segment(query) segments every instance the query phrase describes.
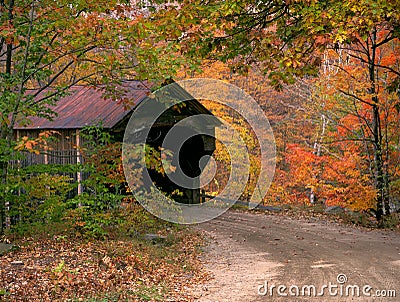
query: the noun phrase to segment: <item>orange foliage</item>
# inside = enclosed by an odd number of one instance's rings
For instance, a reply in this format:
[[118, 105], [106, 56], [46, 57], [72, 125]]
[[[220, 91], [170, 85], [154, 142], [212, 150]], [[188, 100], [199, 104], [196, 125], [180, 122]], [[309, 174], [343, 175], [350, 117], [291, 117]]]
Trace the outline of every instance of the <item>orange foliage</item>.
[[319, 156], [315, 155], [312, 150], [293, 144], [288, 147], [288, 154], [287, 159], [290, 173], [286, 173], [285, 184], [287, 191], [292, 193], [289, 196], [291, 202], [309, 203], [309, 197], [312, 188], [319, 201], [323, 201], [327, 205], [339, 205], [358, 210], [363, 209], [373, 208], [375, 192], [367, 175], [363, 173], [362, 164], [363, 160], [359, 155], [347, 152], [339, 158], [327, 155]]

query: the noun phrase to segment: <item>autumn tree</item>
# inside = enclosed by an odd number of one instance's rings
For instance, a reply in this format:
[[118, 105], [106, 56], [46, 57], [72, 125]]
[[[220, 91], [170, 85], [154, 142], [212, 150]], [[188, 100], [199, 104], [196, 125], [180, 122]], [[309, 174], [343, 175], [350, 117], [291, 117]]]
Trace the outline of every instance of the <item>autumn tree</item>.
[[[333, 51], [338, 55], [331, 63], [347, 75], [342, 78], [345, 85], [334, 87], [341, 97], [363, 105], [370, 115], [367, 120], [360, 116], [364, 125], [368, 129], [361, 141], [369, 146], [367, 149], [373, 160], [370, 174], [376, 193], [375, 199], [377, 215], [377, 219], [381, 220], [385, 208], [389, 213], [388, 186], [390, 176], [385, 171], [385, 166], [389, 159], [384, 155], [387, 146], [394, 148], [391, 142], [385, 140], [385, 126], [382, 122], [388, 95], [395, 107], [398, 102], [399, 72], [397, 46], [399, 42], [400, 32], [399, 28], [400, 12], [397, 1], [392, 0], [384, 1], [354, 0], [344, 1], [259, 1], [255, 3], [250, 1], [209, 1], [206, 6], [200, 1], [181, 1], [178, 6], [163, 12], [164, 17], [173, 15], [179, 24], [180, 35], [178, 40], [181, 46], [181, 51], [190, 56], [200, 56], [229, 63], [233, 70], [246, 73], [252, 64], [258, 64], [268, 76], [271, 84], [280, 89], [283, 84], [294, 83], [296, 78], [315, 77], [321, 74], [327, 61], [325, 56], [327, 52]], [[356, 68], [360, 73], [356, 76], [344, 68], [343, 62], [351, 62], [351, 68]], [[393, 56], [383, 56], [383, 50], [391, 48]], [[385, 90], [386, 96], [382, 94]]]
[[150, 21], [150, 11], [137, 2], [125, 1], [70, 1], [0, 0], [0, 165], [3, 187], [0, 199], [0, 209], [4, 209], [8, 163], [13, 152], [13, 146], [15, 142], [13, 130], [15, 124], [29, 123], [29, 116], [37, 116], [51, 118], [54, 114], [51, 109], [60, 97], [67, 94], [70, 87], [77, 84], [94, 85], [104, 90], [106, 97], [120, 98], [121, 94], [117, 84], [122, 80], [128, 78], [158, 80], [173, 73], [180, 60], [172, 46], [165, 45], [166, 38], [157, 31], [158, 25]]
[[[366, 39], [356, 41], [351, 48], [343, 46], [339, 48], [343, 51], [341, 56], [337, 56], [341, 61], [345, 55], [347, 63], [338, 65], [339, 69], [336, 77], [331, 83], [344, 99], [352, 102], [353, 109], [350, 115], [357, 119], [348, 130], [354, 133], [359, 133], [358, 137], [365, 145], [365, 153], [371, 155], [370, 160], [374, 176], [374, 185], [377, 191], [377, 216], [390, 212], [390, 189], [392, 182], [398, 178], [398, 171], [393, 170], [397, 165], [392, 166], [396, 152], [393, 152], [398, 140], [398, 131], [397, 127], [399, 120], [398, 112], [399, 97], [398, 92], [400, 71], [399, 66], [399, 42], [385, 25], [375, 27], [368, 35]], [[350, 119], [348, 115], [343, 118]], [[358, 125], [358, 129], [353, 126]]]

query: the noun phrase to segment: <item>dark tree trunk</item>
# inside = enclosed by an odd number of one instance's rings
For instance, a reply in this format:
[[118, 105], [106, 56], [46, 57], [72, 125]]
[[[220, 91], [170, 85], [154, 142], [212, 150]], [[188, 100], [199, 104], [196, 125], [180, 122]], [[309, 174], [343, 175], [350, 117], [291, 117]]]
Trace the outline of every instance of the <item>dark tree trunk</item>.
[[373, 135], [374, 157], [374, 168], [375, 172], [374, 179], [375, 188], [377, 191], [377, 197], [376, 195], [377, 203], [376, 219], [380, 222], [384, 213], [383, 211], [385, 195], [384, 174], [382, 152], [382, 140], [380, 130], [380, 115], [379, 106], [375, 103], [378, 101], [377, 97], [373, 97], [373, 101], [375, 105], [373, 107]]
[[[4, 194], [0, 196], [0, 234], [4, 234], [4, 229], [6, 226], [6, 201], [5, 194]], [[3, 190], [5, 186], [7, 181], [7, 176], [8, 162], [6, 161], [0, 161], [1, 181], [2, 188]]]
[[[8, 163], [10, 152], [11, 152], [13, 123], [8, 126], [2, 127], [0, 134], [0, 138], [2, 141], [2, 148], [5, 149], [0, 151], [0, 157], [1, 155], [0, 164], [1, 182], [3, 193], [0, 197], [0, 234], [4, 233], [4, 228], [9, 226], [8, 203], [6, 195], [4, 191], [7, 183], [8, 169], [9, 163]], [[6, 75], [11, 76], [13, 71], [12, 70], [13, 44], [12, 42], [8, 41], [6, 47], [5, 70]], [[9, 1], [8, 5], [2, 0], [0, 2], [0, 7], [8, 13], [8, 20], [9, 24], [13, 24], [14, 17], [13, 13], [14, 9], [14, 0]], [[1, 41], [5, 43], [5, 40]]]
[[373, 141], [374, 163], [374, 185], [377, 192], [376, 199], [376, 217], [379, 222], [381, 222], [384, 214], [389, 214], [389, 205], [387, 193], [387, 182], [386, 180], [387, 176], [386, 171], [384, 168], [383, 145], [381, 118], [380, 113], [381, 113], [379, 99], [377, 95], [376, 82], [376, 63], [375, 65], [377, 47], [376, 40], [376, 31], [373, 31], [371, 38], [371, 50], [369, 58], [369, 73], [370, 85], [369, 93], [372, 97], [372, 127]]

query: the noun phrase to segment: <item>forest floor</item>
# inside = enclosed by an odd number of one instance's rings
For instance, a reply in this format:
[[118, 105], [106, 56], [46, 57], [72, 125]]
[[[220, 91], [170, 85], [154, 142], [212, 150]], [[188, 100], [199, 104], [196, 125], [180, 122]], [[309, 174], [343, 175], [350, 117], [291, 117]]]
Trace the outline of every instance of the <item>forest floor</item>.
[[[400, 232], [355, 227], [328, 220], [323, 217], [295, 217], [257, 212], [253, 213], [231, 210], [216, 219], [194, 227], [206, 235], [209, 241], [202, 258], [205, 267], [213, 278], [206, 283], [193, 288], [193, 294], [199, 302], [293, 301], [400, 301]], [[313, 290], [302, 286], [315, 286], [315, 298]], [[358, 297], [356, 285], [361, 290]], [[377, 297], [380, 296], [393, 296], [395, 293], [396, 297]], [[280, 293], [276, 290], [281, 286]], [[295, 288], [299, 288], [299, 294]]]
[[[203, 279], [207, 277], [198, 257], [205, 240], [200, 236], [186, 227], [173, 226], [157, 221], [157, 231], [153, 233], [139, 233], [133, 232], [101, 239], [85, 238], [70, 232], [63, 234], [37, 234], [31, 237], [18, 237], [11, 240], [12, 244], [0, 244], [0, 301], [85, 301], [89, 302], [124, 301], [194, 301], [188, 290], [194, 284], [204, 283]], [[149, 227], [146, 232], [155, 231]]]
[[[121, 231], [125, 236], [118, 236], [100, 240], [80, 237], [73, 233], [37, 235], [33, 237], [21, 237], [13, 241], [14, 249], [0, 254], [0, 301], [164, 301], [189, 302], [312, 301], [399, 301], [400, 291], [400, 229], [393, 231], [347, 225], [326, 215], [319, 214], [252, 212], [235, 209], [211, 221], [190, 227], [173, 226], [151, 219], [147, 223], [155, 228], [143, 227], [143, 232]], [[142, 236], [151, 231], [150, 240]], [[1, 244], [0, 249], [8, 249], [8, 245]], [[393, 296], [397, 297], [376, 297], [380, 295]], [[360, 290], [359, 296], [356, 287]]]

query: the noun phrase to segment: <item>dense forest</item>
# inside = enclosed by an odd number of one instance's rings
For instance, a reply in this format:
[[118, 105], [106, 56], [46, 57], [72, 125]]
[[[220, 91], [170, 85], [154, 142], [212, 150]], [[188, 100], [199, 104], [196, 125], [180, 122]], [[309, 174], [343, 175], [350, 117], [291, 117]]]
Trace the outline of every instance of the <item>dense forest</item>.
[[[326, 1], [262, 1], [256, 4], [244, 1], [211, 2], [185, 1], [173, 3], [153, 3], [108, 1], [103, 3], [81, 2], [13, 1], [1, 2], [1, 158], [2, 181], [1, 200], [1, 227], [9, 226], [11, 216], [18, 220], [44, 207], [47, 218], [59, 207], [72, 208], [63, 201], [71, 186], [65, 170], [57, 174], [55, 170], [82, 169], [82, 167], [31, 167], [22, 169], [10, 164], [24, 157], [24, 152], [43, 153], [49, 140], [56, 139], [57, 133], [46, 131], [34, 139], [27, 137], [15, 138], [15, 125], [29, 124], [29, 116], [54, 118], [51, 108], [74, 85], [89, 85], [103, 90], [105, 98], [123, 99], [117, 85], [126, 79], [145, 79], [158, 85], [167, 78], [208, 77], [224, 79], [244, 89], [262, 105], [275, 131], [277, 150], [277, 168], [274, 180], [264, 202], [337, 205], [356, 210], [371, 210], [379, 221], [398, 209], [399, 199], [399, 14], [396, 1], [364, 1], [340, 2]], [[257, 177], [257, 142], [247, 139], [252, 160], [252, 174], [244, 198], [252, 192], [251, 180]], [[94, 152], [98, 155], [114, 156], [113, 166], [106, 169], [112, 182], [123, 181], [116, 154]], [[105, 186], [104, 190], [93, 189], [87, 198], [104, 200], [105, 196], [111, 196]], [[232, 121], [240, 127], [247, 127], [239, 118]], [[112, 196], [117, 204], [124, 198]], [[102, 138], [103, 148], [111, 144]], [[75, 201], [71, 204], [82, 205], [85, 201]], [[226, 160], [220, 151], [219, 161]], [[251, 135], [251, 131], [243, 131], [244, 136]], [[89, 186], [102, 186], [93, 181]]]
[[[331, 206], [352, 217], [349, 221], [375, 227], [399, 228], [400, 183], [400, 7], [397, 0], [259, 0], [208, 0], [147, 1], [106, 0], [0, 0], [0, 249], [14, 249], [0, 258], [0, 299], [14, 300], [22, 296], [25, 300], [92, 299], [147, 301], [191, 301], [184, 289], [206, 277], [198, 268], [197, 254], [203, 242], [200, 237], [182, 226], [157, 219], [139, 206], [126, 183], [121, 153], [124, 145], [100, 124], [90, 124], [63, 138], [59, 129], [40, 129], [34, 137], [15, 130], [32, 125], [32, 120], [43, 118], [50, 122], [59, 117], [53, 109], [78, 86], [100, 91], [103, 98], [129, 109], [134, 105], [126, 91], [120, 88], [124, 81], [142, 81], [153, 91], [167, 83], [195, 77], [218, 79], [238, 87], [253, 97], [264, 111], [274, 132], [276, 149], [275, 174], [268, 191], [259, 201], [266, 207], [319, 209], [322, 215]], [[261, 149], [251, 124], [239, 113], [206, 99], [200, 101], [209, 110], [234, 128], [246, 145], [250, 166], [247, 184], [240, 197], [244, 203], [257, 193], [257, 183], [271, 181], [261, 177]], [[212, 162], [218, 171], [202, 192], [209, 197], [221, 194], [231, 172], [231, 157], [224, 146], [217, 140]], [[169, 160], [168, 151], [146, 146], [146, 166], [163, 176], [176, 169]], [[55, 147], [65, 142], [73, 147], [73, 161], [59, 159], [63, 164], [48, 161]], [[22, 163], [40, 155], [47, 160], [27, 165]]]

